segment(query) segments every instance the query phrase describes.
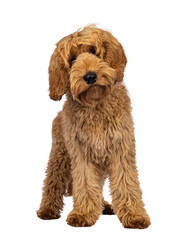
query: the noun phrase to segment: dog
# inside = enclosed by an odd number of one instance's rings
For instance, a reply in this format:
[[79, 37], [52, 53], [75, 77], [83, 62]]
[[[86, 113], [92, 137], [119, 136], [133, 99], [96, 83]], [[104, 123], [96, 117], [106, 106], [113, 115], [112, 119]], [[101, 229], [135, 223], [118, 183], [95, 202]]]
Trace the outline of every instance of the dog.
[[[61, 112], [59, 112], [52, 125], [52, 147], [48, 164], [43, 188], [42, 199], [39, 210], [37, 212], [38, 217], [42, 219], [56, 219], [60, 217], [60, 213], [63, 209], [63, 196], [73, 196], [73, 209], [67, 217], [67, 223], [72, 226], [79, 227], [91, 226], [95, 224], [101, 214], [116, 214], [125, 228], [147, 228], [150, 224], [150, 219], [144, 208], [144, 204], [142, 200], [142, 192], [139, 183], [135, 157], [135, 143], [133, 121], [131, 114], [131, 104], [128, 92], [123, 82], [124, 71], [127, 61], [123, 47], [118, 41], [109, 31], [97, 28], [95, 25], [89, 25], [65, 37], [58, 42], [50, 60], [49, 71], [49, 95], [52, 100], [61, 100], [62, 96], [66, 93], [66, 101]], [[102, 194], [104, 182], [107, 177], [109, 178], [110, 187], [112, 198], [112, 206], [105, 201]]]

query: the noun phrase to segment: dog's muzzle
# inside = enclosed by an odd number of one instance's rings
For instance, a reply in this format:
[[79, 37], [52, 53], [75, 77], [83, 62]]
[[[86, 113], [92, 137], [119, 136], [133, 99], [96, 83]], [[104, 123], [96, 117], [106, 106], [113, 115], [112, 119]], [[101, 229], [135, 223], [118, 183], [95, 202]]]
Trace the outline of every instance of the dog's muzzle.
[[88, 72], [84, 75], [83, 79], [84, 77], [84, 80], [86, 83], [91, 85], [92, 84], [96, 82], [97, 78], [97, 74], [94, 72]]

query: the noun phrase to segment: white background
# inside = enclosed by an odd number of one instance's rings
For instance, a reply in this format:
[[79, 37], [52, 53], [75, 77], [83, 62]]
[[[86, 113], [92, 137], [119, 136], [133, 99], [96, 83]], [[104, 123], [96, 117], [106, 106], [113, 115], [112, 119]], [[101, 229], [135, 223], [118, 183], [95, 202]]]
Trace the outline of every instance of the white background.
[[[182, 33], [183, 13], [182, 1], [173, 0], [159, 1], [140, 0], [130, 1], [106, 1], [93, 0], [61, 1], [10, 1], [0, 2], [0, 105], [0, 201], [0, 234], [1, 239], [88, 239], [165, 239], [169, 238], [178, 239], [183, 239], [182, 228], [183, 203], [182, 188], [183, 179], [182, 172], [183, 116], [182, 112], [183, 94], [183, 37]], [[48, 98], [48, 75], [47, 71], [50, 57], [58, 40], [89, 23], [100, 23], [99, 27], [109, 29], [112, 33], [124, 46], [128, 60], [124, 81], [131, 95], [137, 145], [137, 161], [144, 201], [152, 222], [151, 226], [144, 230], [134, 230], [124, 229], [116, 216], [102, 216], [92, 228], [74, 228], [67, 225], [65, 221], [68, 213], [72, 210], [72, 198], [65, 199], [66, 206], [59, 220], [45, 221], [38, 219], [35, 212], [39, 208], [43, 179], [51, 145], [51, 125], [53, 119], [62, 108], [64, 99], [60, 102], [54, 102]], [[108, 187], [106, 183], [104, 194], [110, 200]]]

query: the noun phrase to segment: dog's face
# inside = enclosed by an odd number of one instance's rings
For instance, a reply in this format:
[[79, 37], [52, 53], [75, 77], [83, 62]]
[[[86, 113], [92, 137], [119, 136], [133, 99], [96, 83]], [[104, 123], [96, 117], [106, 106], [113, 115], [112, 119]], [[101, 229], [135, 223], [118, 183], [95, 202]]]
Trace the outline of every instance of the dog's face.
[[93, 26], [89, 26], [60, 40], [57, 44], [57, 46], [51, 58], [49, 68], [50, 98], [54, 100], [60, 100], [63, 94], [70, 90], [74, 100], [78, 101], [81, 104], [90, 106], [95, 105], [103, 98], [110, 93], [110, 92], [115, 86], [116, 82], [122, 81], [124, 69], [127, 61], [124, 51], [120, 43], [108, 32], [97, 28]]

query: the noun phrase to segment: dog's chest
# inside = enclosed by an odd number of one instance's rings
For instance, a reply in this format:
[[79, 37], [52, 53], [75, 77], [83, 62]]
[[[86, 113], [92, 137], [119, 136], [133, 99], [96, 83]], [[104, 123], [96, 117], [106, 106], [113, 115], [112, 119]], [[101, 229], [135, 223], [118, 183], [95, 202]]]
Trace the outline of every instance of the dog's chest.
[[84, 107], [75, 102], [70, 98], [65, 104], [63, 110], [62, 118], [63, 130], [63, 134], [65, 141], [66, 147], [70, 155], [73, 159], [77, 158], [86, 159], [90, 160], [104, 167], [110, 164], [110, 159], [118, 152], [124, 137], [124, 130], [129, 121], [130, 106], [130, 102], [126, 92], [125, 88], [121, 85], [109, 96], [104, 99], [105, 100], [95, 107], [94, 108]]
[[98, 158], [106, 157], [112, 151], [114, 151], [116, 143], [121, 140], [122, 137], [121, 132], [121, 122], [118, 116], [108, 114], [104, 111], [95, 110], [95, 111], [86, 112], [83, 114], [79, 114], [79, 116], [76, 120], [76, 126], [75, 130], [76, 132], [76, 136], [78, 140], [85, 149], [89, 155]]

